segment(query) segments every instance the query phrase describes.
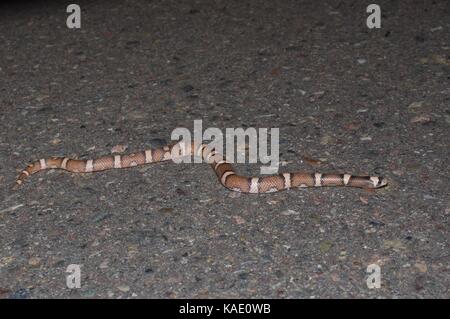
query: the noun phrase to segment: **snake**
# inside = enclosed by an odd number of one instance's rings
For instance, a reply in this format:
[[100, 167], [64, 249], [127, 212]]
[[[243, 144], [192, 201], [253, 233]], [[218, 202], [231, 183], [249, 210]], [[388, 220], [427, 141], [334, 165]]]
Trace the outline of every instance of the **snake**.
[[202, 161], [210, 165], [216, 174], [219, 181], [224, 187], [232, 191], [246, 193], [269, 193], [287, 190], [292, 188], [338, 186], [353, 187], [367, 189], [376, 189], [386, 186], [388, 183], [386, 178], [379, 176], [360, 176], [351, 174], [294, 172], [263, 176], [244, 176], [237, 174], [231, 163], [226, 161], [225, 157], [208, 144], [180, 140], [182, 141], [130, 154], [114, 154], [93, 159], [75, 159], [67, 157], [53, 157], [41, 159], [27, 166], [20, 174], [16, 180], [15, 189], [22, 185], [29, 176], [38, 172], [49, 169], [60, 169], [75, 173], [89, 173], [113, 169], [119, 169], [166, 161], [180, 162], [182, 158], [195, 156], [200, 157]]

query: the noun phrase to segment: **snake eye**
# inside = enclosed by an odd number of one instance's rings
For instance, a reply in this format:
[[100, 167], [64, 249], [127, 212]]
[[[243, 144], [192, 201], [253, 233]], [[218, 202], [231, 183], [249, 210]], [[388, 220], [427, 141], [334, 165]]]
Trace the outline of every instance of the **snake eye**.
[[383, 177], [379, 177], [379, 179], [377, 185], [374, 186], [377, 188], [379, 188], [387, 185], [388, 183], [387, 184], [387, 179]]

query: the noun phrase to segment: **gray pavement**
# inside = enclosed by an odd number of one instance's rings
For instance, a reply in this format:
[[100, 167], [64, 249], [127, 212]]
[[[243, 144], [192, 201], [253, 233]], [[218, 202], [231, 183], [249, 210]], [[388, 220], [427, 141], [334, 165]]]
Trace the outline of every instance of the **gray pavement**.
[[[260, 298], [449, 298], [449, 244], [450, 4], [447, 0], [423, 1], [377, 1], [382, 10], [382, 29], [367, 29], [365, 3], [361, 1], [80, 1], [82, 29], [67, 29], [67, 2], [23, 1], [0, 3], [0, 298]], [[386, 175], [391, 185], [375, 192], [346, 188], [297, 189], [266, 195], [240, 195], [223, 189], [208, 165], [165, 163], [130, 169], [79, 175], [50, 170], [31, 177], [19, 191], [10, 190], [18, 171], [30, 162], [47, 156], [66, 155], [88, 158], [110, 154], [114, 146], [124, 146], [129, 153], [169, 140], [174, 127], [192, 128], [194, 119], [202, 119], [204, 127], [280, 127], [281, 172], [301, 170]], [[66, 267], [71, 264], [81, 265], [81, 289], [69, 289], [66, 285]], [[381, 288], [369, 289], [366, 282], [369, 264], [377, 264], [381, 271]], [[237, 165], [242, 174], [258, 173], [259, 165]]]

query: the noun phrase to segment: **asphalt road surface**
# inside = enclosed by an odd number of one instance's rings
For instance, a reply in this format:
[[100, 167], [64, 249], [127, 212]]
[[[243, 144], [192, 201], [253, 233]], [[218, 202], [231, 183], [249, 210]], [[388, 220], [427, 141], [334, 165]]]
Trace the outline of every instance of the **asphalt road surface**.
[[[170, 1], [79, 1], [82, 28], [67, 28], [66, 2], [22, 1], [0, 4], [0, 296], [4, 298], [337, 298], [449, 298], [449, 248], [450, 2], [446, 0], [424, 1], [377, 1], [381, 9], [381, 28], [369, 29], [366, 24], [368, 2], [360, 1]], [[203, 128], [280, 128], [280, 173], [297, 170], [382, 175], [389, 179], [389, 187], [372, 192], [348, 188], [294, 189], [278, 193], [259, 195], [233, 193], [222, 187], [207, 164], [183, 164], [166, 163], [80, 175], [52, 169], [32, 176], [17, 192], [11, 189], [20, 170], [30, 162], [49, 156], [97, 157], [116, 151], [133, 152], [170, 141], [171, 131], [179, 126], [192, 129], [194, 120], [203, 119]], [[80, 288], [68, 288], [67, 282], [77, 284], [66, 270], [69, 265], [80, 265]], [[259, 173], [258, 164], [237, 165], [242, 175]]]

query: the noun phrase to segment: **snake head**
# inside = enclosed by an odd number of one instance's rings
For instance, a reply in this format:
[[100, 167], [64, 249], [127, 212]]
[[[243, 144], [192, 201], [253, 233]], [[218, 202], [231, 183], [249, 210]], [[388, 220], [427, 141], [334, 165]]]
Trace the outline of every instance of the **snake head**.
[[383, 177], [375, 176], [373, 176], [369, 178], [371, 180], [373, 184], [372, 183], [372, 188], [380, 188], [386, 186], [388, 183], [387, 179]]

